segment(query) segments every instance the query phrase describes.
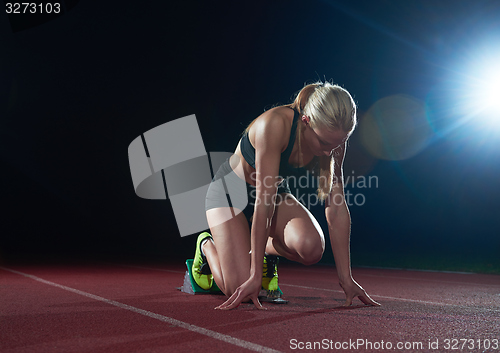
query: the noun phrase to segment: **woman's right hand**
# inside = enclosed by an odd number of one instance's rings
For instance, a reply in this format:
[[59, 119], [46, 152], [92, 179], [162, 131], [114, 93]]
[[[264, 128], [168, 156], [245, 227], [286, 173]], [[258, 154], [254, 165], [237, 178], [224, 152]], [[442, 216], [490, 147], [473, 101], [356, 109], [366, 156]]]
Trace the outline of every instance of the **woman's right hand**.
[[360, 285], [352, 278], [344, 283], [340, 283], [340, 285], [344, 291], [346, 296], [346, 301], [344, 306], [350, 306], [352, 303], [354, 298], [357, 297], [366, 305], [376, 306], [380, 306], [381, 304], [372, 299]]
[[224, 303], [214, 309], [229, 310], [238, 307], [242, 303], [251, 300], [258, 309], [265, 309], [260, 302], [258, 298], [259, 293], [261, 288], [261, 279], [254, 277], [250, 277], [249, 279], [236, 289], [234, 293]]

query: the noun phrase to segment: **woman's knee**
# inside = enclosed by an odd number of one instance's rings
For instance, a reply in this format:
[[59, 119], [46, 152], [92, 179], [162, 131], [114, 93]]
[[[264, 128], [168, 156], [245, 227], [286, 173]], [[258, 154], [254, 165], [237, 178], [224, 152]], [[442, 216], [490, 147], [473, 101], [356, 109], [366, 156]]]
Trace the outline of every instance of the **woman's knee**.
[[319, 262], [321, 259], [324, 252], [324, 246], [322, 246], [322, 244], [318, 242], [314, 242], [314, 244], [307, 246], [302, 249], [303, 253], [302, 258], [302, 264], [307, 265], [312, 265]]
[[291, 245], [299, 256], [299, 260], [302, 264], [307, 265], [311, 265], [316, 263], [320, 261], [324, 252], [324, 238], [322, 234], [315, 232], [299, 234], [298, 233]]

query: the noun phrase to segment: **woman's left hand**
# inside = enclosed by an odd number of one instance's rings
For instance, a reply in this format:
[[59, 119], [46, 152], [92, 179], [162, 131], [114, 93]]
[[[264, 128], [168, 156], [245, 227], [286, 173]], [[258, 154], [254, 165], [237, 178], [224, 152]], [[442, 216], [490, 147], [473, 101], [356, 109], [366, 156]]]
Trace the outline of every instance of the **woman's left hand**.
[[236, 289], [229, 299], [219, 306], [214, 309], [230, 310], [237, 307], [243, 302], [251, 300], [258, 309], [265, 309], [260, 302], [258, 298], [259, 293], [261, 288], [261, 279], [258, 279], [250, 277], [249, 279]]
[[340, 285], [344, 291], [346, 296], [346, 301], [344, 306], [350, 306], [354, 298], [358, 297], [365, 305], [380, 306], [381, 304], [373, 300], [359, 284], [355, 280], [351, 278], [350, 280], [344, 283], [340, 283]]

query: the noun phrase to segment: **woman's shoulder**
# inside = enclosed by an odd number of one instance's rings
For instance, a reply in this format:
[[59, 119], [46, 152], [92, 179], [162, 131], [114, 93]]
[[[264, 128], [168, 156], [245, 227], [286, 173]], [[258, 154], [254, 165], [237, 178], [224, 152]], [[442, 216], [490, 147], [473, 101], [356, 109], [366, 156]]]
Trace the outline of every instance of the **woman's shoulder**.
[[288, 131], [291, 127], [293, 122], [294, 111], [290, 108], [286, 106], [279, 106], [266, 111], [259, 116], [254, 123], [256, 130], [263, 131], [269, 130], [275, 134], [282, 132]]
[[252, 145], [258, 148], [263, 145], [269, 146], [273, 145], [282, 151], [287, 147], [290, 136], [291, 128], [293, 121], [293, 110], [285, 106], [281, 106], [270, 109], [259, 116], [252, 125], [249, 132], [249, 137]]

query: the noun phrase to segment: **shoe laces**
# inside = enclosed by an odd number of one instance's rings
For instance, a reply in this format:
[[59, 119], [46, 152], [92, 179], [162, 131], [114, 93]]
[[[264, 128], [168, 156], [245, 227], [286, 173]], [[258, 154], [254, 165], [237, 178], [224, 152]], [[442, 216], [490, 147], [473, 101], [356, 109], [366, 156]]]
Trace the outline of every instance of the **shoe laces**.
[[264, 271], [266, 277], [271, 278], [275, 276], [277, 264], [278, 262], [278, 258], [277, 256], [269, 255], [265, 255], [264, 260], [264, 264], [263, 273]]

